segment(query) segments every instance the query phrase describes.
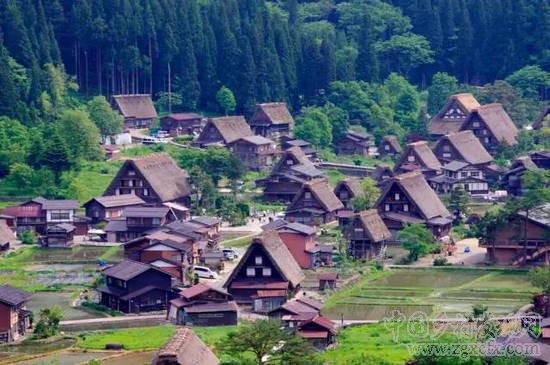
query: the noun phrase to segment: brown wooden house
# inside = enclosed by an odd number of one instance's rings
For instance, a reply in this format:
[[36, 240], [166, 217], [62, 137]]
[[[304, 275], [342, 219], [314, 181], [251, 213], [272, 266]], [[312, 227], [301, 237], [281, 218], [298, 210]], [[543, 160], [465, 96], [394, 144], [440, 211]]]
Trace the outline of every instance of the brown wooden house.
[[32, 294], [26, 292], [8, 285], [2, 285], [0, 288], [0, 342], [10, 342], [18, 340], [30, 331], [31, 325], [31, 312], [26, 308], [27, 303], [31, 298]]
[[281, 319], [286, 316], [299, 315], [306, 315], [312, 318], [320, 313], [323, 307], [322, 303], [316, 300], [304, 296], [302, 297], [298, 297], [285, 303], [279, 307], [274, 309], [269, 312], [269, 318]]
[[106, 221], [112, 219], [118, 219], [122, 217], [125, 208], [130, 207], [135, 207], [145, 205], [145, 201], [138, 196], [131, 194], [120, 195], [104, 196], [93, 198], [83, 205], [86, 211], [86, 216], [90, 218], [93, 224], [103, 221]]
[[527, 216], [524, 211], [516, 214], [507, 221], [507, 224], [496, 227], [490, 240], [481, 242], [480, 246], [487, 249], [487, 255], [489, 260], [500, 265], [522, 265], [536, 263], [550, 264], [550, 202], [529, 211]]
[[242, 137], [232, 144], [231, 148], [233, 152], [242, 163], [248, 168], [253, 171], [262, 171], [271, 170], [274, 164], [276, 158], [277, 152], [276, 144], [271, 140], [264, 137], [255, 135], [253, 136]]
[[20, 233], [29, 230], [33, 231], [39, 234], [44, 234], [47, 226], [46, 221], [46, 212], [42, 210], [42, 202], [36, 199], [34, 199], [15, 206], [11, 206], [2, 210], [2, 214], [9, 216], [14, 217], [17, 233]]
[[[319, 350], [324, 350], [335, 341], [337, 331], [333, 322], [329, 318], [318, 315], [312, 318], [304, 320], [298, 316], [296, 326], [296, 334], [302, 337], [312, 344], [312, 346]], [[286, 322], [291, 321], [296, 317], [291, 316], [287, 318], [282, 318]]]
[[547, 151], [534, 151], [530, 153], [529, 152], [529, 157], [538, 168], [545, 169], [550, 169], [550, 150], [545, 150]]
[[107, 238], [108, 242], [126, 242], [141, 236], [146, 232], [163, 226], [175, 220], [176, 218], [167, 207], [152, 207], [144, 206], [142, 207], [129, 207], [124, 209], [122, 218], [110, 220], [104, 229], [107, 234]]
[[254, 134], [245, 120], [244, 116], [226, 116], [228, 117], [209, 118], [207, 121], [205, 126], [196, 141], [196, 144], [202, 147], [207, 147], [212, 145], [225, 146], [229, 146], [241, 138], [254, 135]]
[[116, 95], [112, 96], [112, 107], [116, 110], [123, 116], [125, 128], [149, 128], [151, 124], [158, 116], [151, 98], [151, 95], [145, 94], [135, 94], [133, 95]]
[[174, 137], [182, 135], [191, 135], [200, 133], [202, 127], [202, 123], [203, 117], [196, 113], [172, 113], [160, 119], [160, 126], [162, 130], [168, 131], [169, 135]]
[[416, 171], [395, 176], [386, 186], [383, 191], [375, 206], [387, 227], [394, 236], [396, 232], [402, 228], [404, 224], [418, 223], [425, 224], [437, 238], [448, 234], [452, 221], [452, 216], [423, 176], [420, 172]]
[[105, 279], [105, 284], [98, 289], [101, 295], [100, 303], [112, 309], [126, 313], [135, 313], [166, 310], [170, 300], [174, 299], [177, 295], [172, 289], [172, 276], [165, 272], [151, 265], [135, 261], [125, 260], [119, 263], [106, 269], [102, 272]]
[[268, 103], [257, 104], [255, 111], [250, 121], [250, 125], [254, 133], [273, 140], [279, 142], [283, 136], [290, 136], [294, 126], [294, 120], [287, 107], [286, 103], [282, 102], [274, 102]]
[[518, 129], [510, 117], [504, 109], [501, 104], [495, 103], [481, 106], [473, 110], [463, 124], [460, 130], [471, 130], [490, 154], [495, 155], [498, 151], [500, 145], [511, 146], [515, 145], [517, 142], [516, 138], [518, 133]]
[[508, 193], [512, 195], [519, 196], [523, 195], [524, 191], [523, 186], [523, 176], [526, 172], [531, 171], [535, 171], [539, 169], [537, 165], [533, 161], [530, 156], [521, 156], [515, 159], [510, 167], [507, 172], [503, 175], [502, 182]]
[[228, 291], [235, 298], [237, 302], [251, 303], [259, 291], [283, 290], [286, 291], [288, 297], [294, 294], [300, 287], [301, 282], [306, 278], [300, 267], [290, 252], [280, 239], [278, 233], [274, 231], [264, 232], [260, 237], [254, 239], [239, 262], [223, 285]]
[[348, 255], [357, 259], [372, 259], [384, 253], [386, 241], [390, 241], [392, 237], [390, 232], [376, 209], [372, 209], [355, 214], [350, 223], [347, 227], [346, 225], [344, 234], [348, 242], [347, 249]]
[[262, 179], [256, 181], [257, 185], [264, 188], [263, 194], [266, 199], [272, 201], [279, 201], [290, 202], [300, 190], [303, 184], [314, 179], [324, 178], [324, 174], [319, 170], [315, 166], [307, 157], [301, 149], [297, 147], [293, 147], [284, 151], [280, 158], [273, 168], [269, 177]]
[[307, 182], [303, 185], [301, 189], [296, 195], [291, 203], [287, 208], [285, 215], [285, 219], [290, 222], [296, 222], [315, 226], [328, 223], [336, 220], [338, 210], [344, 208], [343, 204], [334, 193], [325, 179], [318, 179]]
[[326, 290], [335, 290], [337, 287], [337, 281], [339, 277], [338, 273], [336, 272], [323, 272], [318, 275], [319, 287], [319, 291], [322, 292]]
[[440, 162], [430, 148], [427, 141], [417, 141], [419, 142], [408, 143], [407, 148], [393, 169], [398, 174], [414, 171], [420, 171], [428, 178], [440, 174], [442, 169]]
[[485, 176], [484, 170], [476, 165], [471, 165], [466, 162], [453, 160], [447, 163], [442, 166], [443, 173], [439, 175], [429, 178], [428, 180], [433, 189], [438, 193], [447, 194], [455, 190], [460, 187], [461, 188], [472, 195], [481, 195], [490, 193], [489, 182]]
[[383, 137], [378, 148], [378, 153], [380, 157], [387, 157], [394, 158], [399, 156], [402, 152], [401, 146], [397, 137], [392, 135], [388, 135]]
[[361, 185], [361, 180], [357, 178], [350, 178], [339, 181], [334, 190], [334, 193], [342, 203], [347, 210], [353, 210], [352, 201], [354, 198], [359, 197], [364, 195], [363, 189]]
[[107, 196], [133, 194], [139, 197], [148, 204], [159, 205], [166, 202], [175, 202], [186, 205], [190, 202], [190, 189], [187, 172], [179, 167], [173, 159], [167, 153], [160, 153], [133, 159], [126, 160], [109, 186], [103, 195]]
[[199, 284], [181, 290], [178, 298], [171, 300], [168, 312], [168, 319], [178, 325], [197, 326], [208, 326], [237, 325], [237, 316], [238, 308], [231, 295], [224, 290], [216, 288], [204, 283]]
[[366, 156], [370, 155], [369, 150], [373, 144], [372, 140], [372, 136], [366, 133], [357, 132], [352, 130], [348, 130], [345, 136], [339, 141], [337, 146], [339, 154], [348, 155], [357, 155]]
[[74, 244], [74, 236], [76, 229], [74, 225], [66, 223], [61, 223], [56, 225], [47, 227], [46, 236], [43, 242], [43, 247], [54, 248], [71, 248]]
[[489, 154], [485, 148], [470, 130], [459, 131], [444, 136], [439, 139], [433, 151], [436, 156], [442, 163], [449, 162], [454, 160], [459, 161], [463, 161], [471, 165], [475, 165], [479, 167], [485, 167], [493, 161], [493, 157]]
[[162, 347], [152, 360], [151, 365], [219, 365], [220, 361], [208, 346], [193, 332], [191, 328], [185, 327], [179, 327], [167, 344]]
[[395, 174], [389, 165], [384, 164], [380, 164], [375, 167], [370, 176], [373, 179], [377, 182], [380, 187], [384, 186], [385, 183], [395, 175]]
[[473, 110], [478, 108], [481, 106], [472, 94], [468, 93], [463, 93], [461, 94], [456, 94], [449, 97], [446, 103], [443, 107], [430, 121], [428, 127], [429, 132], [432, 138], [436, 139], [451, 133], [458, 132], [461, 128], [464, 122]]
[[309, 160], [314, 161], [317, 159], [317, 152], [315, 148], [311, 144], [311, 143], [301, 139], [296, 139], [292, 137], [288, 136], [283, 136], [281, 139], [281, 150], [284, 151], [293, 147], [297, 147], [301, 149], [304, 154], [306, 155]]

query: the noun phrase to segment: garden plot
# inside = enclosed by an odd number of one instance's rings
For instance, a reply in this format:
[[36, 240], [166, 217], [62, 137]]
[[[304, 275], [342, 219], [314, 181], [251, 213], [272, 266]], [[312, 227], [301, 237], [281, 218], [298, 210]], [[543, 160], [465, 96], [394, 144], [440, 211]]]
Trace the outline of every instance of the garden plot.
[[37, 313], [44, 308], [58, 307], [62, 309], [64, 314], [63, 320], [74, 320], [104, 317], [108, 315], [98, 312], [89, 312], [79, 308], [71, 306], [78, 292], [64, 292], [42, 292], [34, 293], [32, 298], [28, 304], [29, 309], [35, 313]]
[[526, 272], [519, 271], [471, 270], [463, 269], [395, 269], [390, 271], [366, 274], [362, 280], [350, 287], [334, 294], [326, 302], [324, 313], [334, 319], [363, 320], [383, 319], [397, 310], [407, 317], [419, 311], [433, 318], [441, 317], [462, 318], [471, 312], [473, 305], [480, 304], [487, 305], [491, 314], [502, 316], [511, 314], [524, 305], [529, 303], [532, 295], [537, 290], [528, 283]]

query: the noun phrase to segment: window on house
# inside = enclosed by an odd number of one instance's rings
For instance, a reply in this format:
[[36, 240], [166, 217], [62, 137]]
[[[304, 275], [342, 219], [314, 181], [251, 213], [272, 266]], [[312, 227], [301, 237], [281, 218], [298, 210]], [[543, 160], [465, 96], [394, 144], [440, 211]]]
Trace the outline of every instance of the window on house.
[[449, 153], [445, 153], [445, 152], [442, 154], [443, 158], [451, 158], [451, 154]]
[[403, 207], [403, 211], [405, 212], [409, 212], [409, 206], [408, 204], [404, 204]]
[[149, 191], [146, 187], [144, 190], [143, 188], [143, 195], [145, 196], [149, 196]]
[[480, 174], [479, 171], [472, 171], [471, 174], [471, 176], [475, 177], [479, 177]]
[[265, 277], [270, 277], [272, 274], [271, 268], [267, 267], [264, 267], [262, 270], [262, 275]]
[[152, 220], [152, 224], [155, 225], [160, 225], [161, 221], [161, 219], [159, 218], [153, 218]]
[[288, 165], [293, 165], [293, 160], [289, 159], [288, 158], [286, 162], [287, 164]]
[[485, 137], [484, 140], [486, 144], [490, 143], [490, 138], [489, 137]]
[[255, 269], [254, 267], [250, 267], [246, 269], [246, 276], [249, 277], [254, 277], [255, 275]]
[[476, 121], [474, 122], [473, 123], [473, 127], [479, 127], [480, 125], [480, 123]]
[[361, 228], [355, 228], [354, 231], [356, 234], [363, 234], [364, 230]]
[[385, 204], [385, 211], [388, 212], [392, 209], [391, 208], [389, 204]]
[[311, 192], [305, 192], [305, 196], [304, 194], [305, 199], [311, 199]]
[[262, 256], [256, 256], [255, 259], [255, 264], [258, 265], [262, 265], [263, 261]]
[[400, 194], [399, 193], [395, 193], [394, 198], [394, 200], [398, 201], [399, 199], [400, 201]]
[[136, 174], [134, 170], [129, 170], [128, 173], [129, 176], [135, 176], [135, 174]]
[[460, 176], [463, 177], [467, 177], [468, 175], [468, 173], [466, 172], [461, 172]]
[[415, 156], [413, 155], [409, 155], [407, 158], [408, 161], [410, 162], [414, 162], [415, 160]]
[[450, 151], [450, 146], [448, 145], [444, 145], [443, 148], [444, 151]]

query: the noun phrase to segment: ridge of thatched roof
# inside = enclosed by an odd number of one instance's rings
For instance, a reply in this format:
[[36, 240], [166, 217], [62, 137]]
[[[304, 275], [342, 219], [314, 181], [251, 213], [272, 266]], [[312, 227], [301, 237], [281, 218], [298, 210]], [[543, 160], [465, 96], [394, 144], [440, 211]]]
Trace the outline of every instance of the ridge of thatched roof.
[[133, 95], [116, 95], [112, 96], [120, 112], [125, 118], [146, 119], [152, 119], [157, 117], [157, 113], [153, 104], [150, 94], [135, 94]]
[[306, 191], [310, 191], [311, 193], [323, 207], [327, 212], [333, 212], [344, 207], [342, 203], [338, 198], [330, 187], [328, 183], [325, 179], [315, 179], [305, 183], [300, 190], [296, 195], [287, 210], [289, 211], [293, 209], [294, 207], [299, 201], [302, 196]]
[[[484, 121], [487, 127], [499, 142], [505, 142], [511, 146], [516, 144], [517, 142], [516, 138], [518, 133], [518, 129], [508, 114], [504, 109], [501, 104], [497, 103], [482, 105], [478, 108], [473, 110], [469, 117], [471, 118], [476, 114]], [[463, 124], [466, 125], [467, 121]]]
[[219, 365], [219, 360], [209, 347], [195, 334], [191, 328], [185, 327], [179, 327], [168, 343], [161, 348], [151, 363], [154, 365], [166, 364], [195, 365]]
[[287, 104], [283, 102], [272, 102], [270, 103], [262, 103], [256, 105], [256, 109], [254, 115], [251, 120], [251, 125], [264, 125], [263, 121], [267, 119], [271, 125], [287, 124], [291, 125], [295, 122], [287, 107]]
[[463, 160], [471, 164], [481, 164], [490, 162], [494, 159], [488, 152], [471, 130], [464, 130], [464, 131], [453, 133], [442, 137], [438, 142], [436, 148], [445, 141], [449, 141], [449, 142], [463, 158]]
[[356, 214], [357, 219], [360, 221], [362, 226], [372, 242], [380, 242], [391, 238], [392, 237], [390, 232], [376, 209], [370, 209]]
[[218, 131], [222, 137], [225, 144], [230, 144], [236, 141], [241, 138], [254, 135], [248, 124], [243, 116], [227, 116], [225, 117], [209, 118], [207, 122], [207, 126], [203, 129], [206, 130], [208, 125], [209, 124], [213, 125]]

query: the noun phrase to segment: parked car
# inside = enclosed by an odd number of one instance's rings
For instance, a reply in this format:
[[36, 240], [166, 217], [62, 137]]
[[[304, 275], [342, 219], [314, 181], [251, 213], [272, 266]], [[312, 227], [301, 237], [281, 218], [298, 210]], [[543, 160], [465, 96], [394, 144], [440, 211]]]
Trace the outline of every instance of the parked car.
[[168, 131], [163, 130], [159, 130], [157, 133], [157, 138], [164, 138], [169, 137], [169, 135]]
[[154, 144], [158, 142], [157, 138], [153, 137], [145, 137], [142, 139], [142, 143], [145, 144]]
[[232, 248], [223, 248], [222, 250], [225, 259], [231, 261], [238, 258], [238, 253]]
[[218, 274], [210, 269], [210, 268], [202, 266], [194, 266], [194, 274], [201, 278], [217, 279], [218, 278]]

